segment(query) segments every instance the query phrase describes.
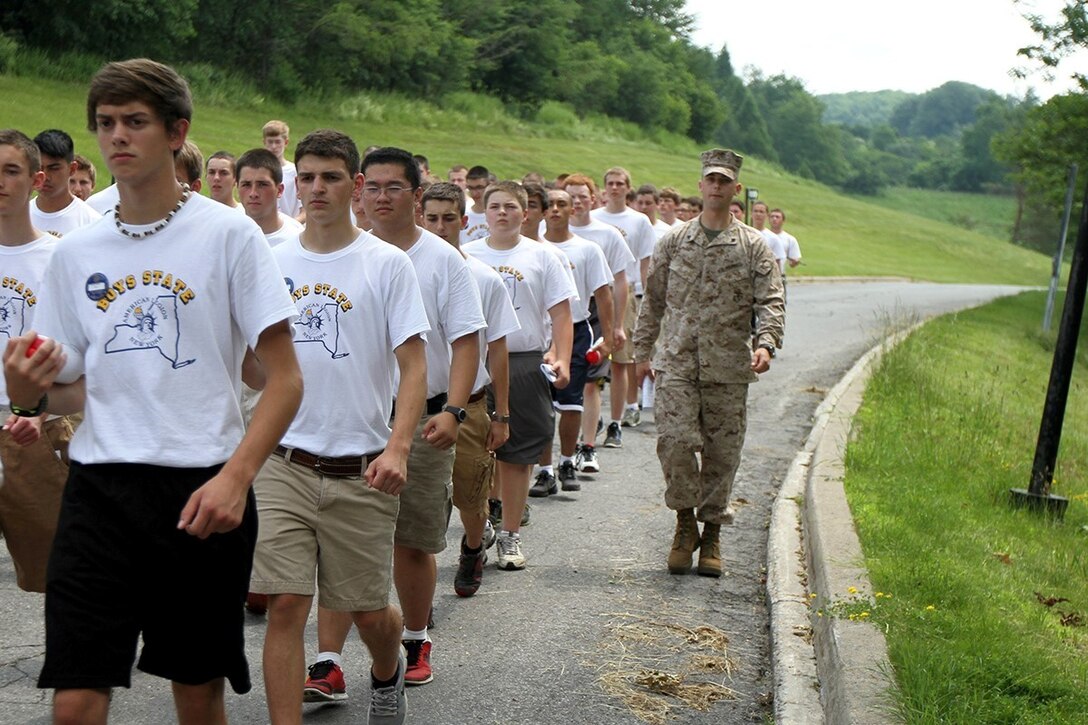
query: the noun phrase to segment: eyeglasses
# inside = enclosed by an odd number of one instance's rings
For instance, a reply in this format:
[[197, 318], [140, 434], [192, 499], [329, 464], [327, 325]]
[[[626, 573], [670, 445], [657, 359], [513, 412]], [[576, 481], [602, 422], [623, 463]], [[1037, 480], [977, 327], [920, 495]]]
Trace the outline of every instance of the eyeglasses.
[[375, 185], [363, 185], [362, 192], [364, 196], [372, 198], [377, 198], [384, 192], [391, 198], [395, 198], [406, 192], [412, 191], [411, 187], [396, 184], [392, 184], [383, 187]]

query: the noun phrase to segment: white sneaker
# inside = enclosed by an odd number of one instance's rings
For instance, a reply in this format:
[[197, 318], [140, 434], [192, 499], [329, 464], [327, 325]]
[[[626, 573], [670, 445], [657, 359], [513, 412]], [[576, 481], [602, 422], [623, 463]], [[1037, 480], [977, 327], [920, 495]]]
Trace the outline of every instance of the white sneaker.
[[520, 549], [520, 534], [503, 531], [497, 537], [497, 549], [498, 553], [497, 568], [501, 570], [523, 570], [526, 565], [526, 560]]
[[484, 550], [488, 549], [495, 543], [497, 535], [494, 527], [490, 520], [486, 518], [484, 531], [482, 537], [482, 546]]
[[581, 445], [575, 455], [575, 467], [579, 472], [588, 473], [600, 473], [600, 464], [594, 446]]

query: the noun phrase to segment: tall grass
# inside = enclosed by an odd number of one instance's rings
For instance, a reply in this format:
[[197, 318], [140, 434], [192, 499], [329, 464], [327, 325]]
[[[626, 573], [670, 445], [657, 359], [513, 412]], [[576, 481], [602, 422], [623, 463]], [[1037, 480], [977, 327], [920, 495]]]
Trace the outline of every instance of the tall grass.
[[[898, 687], [900, 715], [908, 723], [1084, 723], [1088, 709], [1088, 530], [1088, 484], [1084, 468], [1088, 454], [1088, 357], [1078, 356], [1056, 475], [1055, 492], [1074, 499], [1062, 523], [1009, 507], [1007, 489], [1027, 486], [1055, 340], [1038, 332], [1044, 296], [1031, 292], [928, 324], [886, 357], [869, 385], [847, 454], [846, 488], [875, 589], [890, 595], [872, 613], [885, 626]], [[1048, 607], [1038, 597], [1068, 599]]]

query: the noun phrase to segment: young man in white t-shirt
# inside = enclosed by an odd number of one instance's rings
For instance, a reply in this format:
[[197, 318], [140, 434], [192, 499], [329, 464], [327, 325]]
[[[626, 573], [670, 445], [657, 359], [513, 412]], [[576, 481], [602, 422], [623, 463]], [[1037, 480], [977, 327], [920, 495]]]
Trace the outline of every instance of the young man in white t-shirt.
[[785, 268], [786, 249], [781, 237], [766, 226], [769, 217], [768, 206], [764, 201], [757, 201], [752, 204], [751, 215], [752, 227], [759, 231], [774, 255], [781, 271]]
[[[46, 602], [46, 654], [38, 685], [56, 689], [53, 704], [57, 722], [106, 723], [112, 687], [129, 686], [133, 659], [142, 634], [141, 670], [171, 680], [179, 723], [225, 723], [224, 679], [239, 693], [251, 689], [243, 633], [245, 599], [256, 532], [256, 509], [250, 484], [297, 412], [303, 384], [291, 340], [290, 322], [297, 314], [269, 249], [253, 223], [178, 184], [173, 157], [186, 138], [193, 108], [188, 86], [173, 69], [146, 59], [106, 64], [91, 81], [87, 119], [120, 192], [116, 214], [74, 232], [57, 246], [46, 273], [35, 325], [49, 339], [30, 357], [25, 356], [35, 331], [9, 341], [3, 360], [12, 411], [26, 416], [84, 410], [86, 415], [70, 446], [71, 464], [49, 566]], [[265, 393], [246, 431], [239, 404], [241, 368], [247, 346], [255, 351], [266, 372]]]
[[71, 174], [75, 167], [73, 141], [66, 132], [54, 129], [41, 132], [34, 140], [41, 155], [41, 169], [44, 173], [44, 178], [31, 205], [31, 220], [35, 227], [55, 236], [59, 237], [97, 220], [101, 215], [83, 201], [72, 194], [69, 181]]
[[[408, 459], [407, 485], [401, 495], [395, 535], [393, 578], [404, 615], [403, 643], [408, 654], [406, 685], [422, 685], [434, 679], [429, 655], [433, 646], [427, 631], [437, 580], [436, 555], [444, 549], [450, 507], [455, 444], [476, 377], [479, 357], [479, 331], [486, 327], [478, 293], [463, 257], [440, 238], [415, 225], [416, 211], [422, 194], [419, 167], [409, 151], [388, 147], [369, 152], [362, 161], [364, 207], [374, 235], [407, 254], [417, 275], [431, 331], [427, 343], [427, 401], [422, 415], [395, 408], [395, 417], [411, 416], [415, 431]], [[334, 650], [343, 643], [349, 623], [344, 617], [322, 611], [319, 617], [319, 646], [324, 650]]]
[[[494, 542], [496, 535], [488, 517], [494, 466], [493, 452], [509, 438], [509, 375], [506, 337], [521, 328], [501, 277], [495, 270], [474, 257], [464, 255], [477, 286], [487, 327], [480, 332], [480, 358], [478, 372], [467, 407], [467, 418], [459, 427], [453, 473], [453, 504], [458, 509], [465, 532], [461, 542], [459, 561], [454, 580], [454, 590], [461, 597], [473, 596], [481, 585], [483, 568], [487, 561], [486, 549]], [[422, 196], [423, 223], [426, 229], [444, 240], [456, 249], [460, 248], [460, 233], [466, 223], [464, 191], [452, 183], [437, 183], [428, 188]], [[490, 391], [495, 410], [489, 412], [487, 396]]]
[[658, 218], [659, 207], [662, 197], [654, 185], [650, 184], [643, 184], [637, 189], [635, 199], [634, 208], [645, 215], [650, 222], [654, 231], [656, 239], [660, 238], [671, 229], [671, 225]]
[[[299, 310], [294, 340], [308, 392], [283, 440], [262, 468], [255, 485], [261, 521], [251, 589], [269, 594], [264, 673], [270, 720], [274, 723], [301, 722], [302, 701], [326, 702], [346, 699], [339, 651], [320, 653], [303, 689], [304, 633], [317, 582], [321, 606], [343, 613], [356, 624], [372, 658], [370, 722], [400, 723], [405, 715], [404, 680], [407, 664], [400, 645], [402, 615], [389, 601], [393, 538], [414, 427], [411, 416], [422, 409], [427, 381], [423, 334], [429, 329], [416, 276], [406, 255], [352, 225], [348, 213], [352, 192], [362, 184], [357, 147], [350, 137], [333, 130], [318, 130], [304, 137], [295, 150], [299, 194], [308, 218], [306, 229], [273, 252]], [[407, 418], [388, 425], [395, 391]], [[393, 385], [399, 370], [399, 392]]]
[[235, 175], [237, 179], [241, 204], [246, 214], [260, 226], [271, 248], [296, 236], [303, 228], [302, 224], [279, 210], [277, 202], [282, 193], [282, 166], [272, 153], [263, 148], [246, 151], [235, 163]]
[[466, 225], [461, 235], [462, 244], [474, 241], [488, 236], [489, 232], [484, 205], [484, 194], [490, 183], [491, 174], [486, 167], [477, 165], [468, 169], [466, 176], [466, 192], [472, 201], [471, 208], [466, 212], [467, 220]]
[[[570, 382], [565, 388], [553, 390], [554, 405], [559, 412], [560, 460], [556, 477], [538, 475], [529, 496], [543, 497], [556, 493], [559, 487], [566, 491], [578, 491], [581, 487], [576, 475], [574, 458], [582, 420], [584, 387], [591, 362], [586, 358], [592, 348], [603, 358], [610, 354], [613, 324], [612, 275], [603, 251], [596, 245], [570, 233], [571, 197], [565, 190], [551, 190], [547, 192], [546, 243], [561, 251], [568, 260], [574, 277], [578, 298], [572, 301], [573, 338], [570, 354]], [[600, 344], [594, 344], [594, 332], [589, 322], [591, 298], [595, 303], [600, 317]], [[550, 444], [541, 459], [542, 473], [551, 467], [552, 452]]]
[[771, 231], [781, 239], [785, 248], [785, 259], [786, 265], [782, 266], [783, 279], [785, 277], [786, 267], [797, 267], [801, 262], [801, 253], [797, 239], [783, 229], [786, 216], [783, 210], [779, 208], [770, 210], [768, 218]]
[[205, 175], [208, 181], [210, 198], [240, 213], [244, 213], [244, 208], [235, 198], [234, 193], [237, 179], [235, 172], [235, 157], [227, 151], [217, 151], [210, 156], [206, 162], [205, 169]]
[[646, 216], [626, 206], [627, 195], [631, 188], [630, 172], [621, 167], [612, 167], [604, 173], [604, 190], [605, 206], [592, 212], [592, 218], [612, 225], [619, 229], [637, 262], [627, 269], [630, 292], [623, 318], [617, 320], [615, 325], [624, 327], [626, 339], [625, 344], [612, 352], [611, 413], [611, 421], [607, 427], [603, 447], [622, 448], [621, 424], [625, 409], [633, 409], [637, 413], [637, 401], [629, 398], [628, 379], [634, 375], [632, 337], [638, 306], [656, 241], [656, 236]]
[[[73, 428], [66, 417], [46, 416], [25, 417], [8, 414], [0, 434], [0, 458], [3, 464], [0, 481], [0, 532], [14, 564], [17, 584], [23, 591], [45, 592], [46, 569], [56, 527], [61, 498], [68, 471], [68, 446]], [[29, 209], [32, 191], [43, 182], [38, 147], [24, 134], [14, 129], [0, 130], [0, 273], [6, 282], [0, 292], [0, 338], [14, 339], [32, 328], [43, 274], [57, 242], [56, 238], [35, 228], [31, 222]], [[6, 392], [0, 380], [0, 404], [9, 407]]]
[[447, 174], [447, 180], [460, 188], [464, 194], [467, 189], [467, 180], [468, 168], [462, 164], [457, 164], [450, 168]]
[[672, 227], [682, 223], [677, 214], [678, 209], [681, 199], [680, 195], [676, 189], [672, 187], [664, 187], [659, 191], [658, 213], [662, 221]]
[[[622, 325], [616, 322], [623, 319], [630, 293], [627, 270], [636, 261], [618, 228], [592, 218], [591, 211], [596, 206], [597, 188], [592, 178], [583, 174], [567, 175], [557, 187], [566, 190], [571, 198], [571, 217], [569, 227], [572, 233], [597, 244], [604, 253], [613, 276], [613, 329], [611, 350], [622, 348], [627, 338]], [[611, 366], [607, 356], [600, 363], [589, 369], [583, 394], [582, 443], [577, 450], [575, 467], [579, 472], [596, 473], [600, 471], [600, 463], [596, 451], [596, 437], [601, 416], [601, 389], [598, 382], [609, 377]], [[592, 303], [590, 320], [595, 340], [602, 335], [596, 305]]]
[[483, 196], [491, 236], [464, 246], [463, 251], [485, 262], [500, 274], [516, 312], [521, 329], [507, 337], [510, 362], [510, 439], [496, 451], [497, 471], [502, 499], [502, 528], [497, 539], [498, 553], [497, 567], [501, 570], [523, 570], [526, 562], [520, 546], [521, 519], [528, 493], [531, 468], [554, 435], [554, 416], [548, 379], [542, 367], [548, 344], [548, 319], [556, 355], [549, 368], [555, 388], [564, 388], [569, 382], [569, 353], [573, 335], [570, 298], [577, 294], [569, 276], [555, 255], [539, 243], [522, 237], [520, 231], [527, 204], [525, 190], [517, 183], [505, 181], [490, 185]]
[[69, 188], [75, 197], [85, 201], [93, 194], [96, 181], [96, 168], [87, 158], [78, 153], [73, 156], [74, 167], [69, 180]]
[[286, 159], [285, 153], [289, 143], [289, 127], [285, 122], [278, 120], [270, 120], [262, 128], [263, 146], [274, 154], [281, 163], [284, 189], [278, 201], [278, 206], [283, 213], [294, 218], [299, 217], [301, 209], [296, 188], [296, 179], [297, 171], [294, 163]]

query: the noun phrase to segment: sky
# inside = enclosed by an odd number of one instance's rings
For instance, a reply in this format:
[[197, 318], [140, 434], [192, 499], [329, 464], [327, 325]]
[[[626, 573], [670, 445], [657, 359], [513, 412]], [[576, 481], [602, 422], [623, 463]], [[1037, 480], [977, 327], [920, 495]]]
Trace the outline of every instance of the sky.
[[1054, 21], [1063, 2], [1059, 0], [919, 0], [905, 3], [882, 0], [831, 0], [824, 2], [784, 0], [738, 3], [721, 0], [687, 0], [686, 9], [697, 18], [693, 41], [716, 52], [726, 44], [735, 72], [743, 76], [746, 66], [756, 66], [767, 76], [781, 73], [802, 79], [807, 90], [815, 95], [853, 91], [900, 90], [919, 94], [951, 80], [968, 82], [1007, 95], [1022, 97], [1030, 86], [1042, 100], [1074, 88], [1068, 77], [1074, 70], [1088, 74], [1088, 54], [1083, 52], [1062, 62], [1054, 82], [1048, 83], [1038, 74], [1021, 81], [1010, 77], [1009, 70], [1026, 62], [1015, 54], [1019, 48], [1039, 42], [1022, 14], [1035, 13]]

